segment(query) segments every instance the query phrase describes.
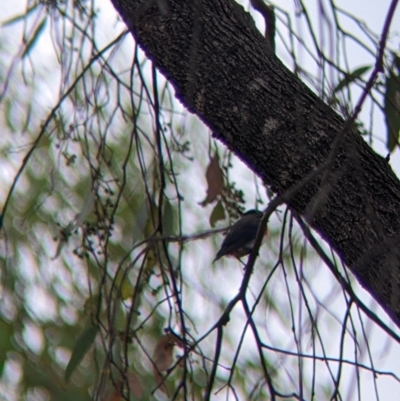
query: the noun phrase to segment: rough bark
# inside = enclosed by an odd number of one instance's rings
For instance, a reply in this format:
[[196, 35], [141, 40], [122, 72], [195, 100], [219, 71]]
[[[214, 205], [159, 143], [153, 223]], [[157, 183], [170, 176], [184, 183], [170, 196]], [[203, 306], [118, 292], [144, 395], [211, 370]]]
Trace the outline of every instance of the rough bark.
[[[238, 4], [231, 0], [111, 0], [117, 10], [146, 54], [173, 85], [177, 96], [188, 109], [199, 116], [211, 129], [216, 137], [233, 151], [276, 192], [280, 194], [300, 181], [327, 160], [334, 140], [344, 126], [344, 121], [286, 68], [271, 52], [267, 42], [255, 27], [253, 20]], [[336, 251], [362, 284], [400, 327], [399, 281], [400, 277], [398, 244], [400, 230], [400, 183], [387, 162], [370, 148], [356, 131], [345, 132], [328, 179], [321, 184], [321, 176], [311, 182], [287, 202], [292, 209], [310, 219], [310, 210], [318, 206], [309, 222]]]

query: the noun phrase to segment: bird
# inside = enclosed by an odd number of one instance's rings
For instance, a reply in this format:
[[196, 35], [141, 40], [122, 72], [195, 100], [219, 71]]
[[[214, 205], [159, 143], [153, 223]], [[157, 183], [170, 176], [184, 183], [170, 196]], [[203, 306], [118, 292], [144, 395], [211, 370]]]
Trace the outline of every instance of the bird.
[[240, 219], [233, 224], [230, 230], [222, 242], [221, 247], [216, 256], [213, 263], [224, 256], [233, 256], [237, 258], [250, 254], [256, 239], [259, 224], [263, 215], [261, 211], [254, 209], [252, 209], [245, 212]]

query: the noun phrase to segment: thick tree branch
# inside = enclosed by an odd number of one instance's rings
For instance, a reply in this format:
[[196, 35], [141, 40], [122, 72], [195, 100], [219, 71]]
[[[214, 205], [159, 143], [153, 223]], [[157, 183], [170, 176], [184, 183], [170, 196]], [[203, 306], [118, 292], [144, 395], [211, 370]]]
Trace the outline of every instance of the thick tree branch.
[[[231, 0], [111, 0], [147, 56], [174, 86], [177, 96], [188, 109], [199, 116], [222, 142], [232, 150], [279, 195], [301, 182], [308, 182], [287, 201], [291, 208], [305, 217], [311, 209], [313, 218], [309, 222], [338, 253], [363, 285], [382, 306], [400, 327], [400, 276], [398, 243], [400, 239], [400, 183], [385, 160], [374, 152], [354, 129], [346, 130], [332, 163], [327, 163], [335, 137], [345, 128], [345, 122], [289, 71], [273, 54], [265, 39], [257, 30], [252, 19], [238, 4]], [[313, 175], [324, 163], [332, 166], [322, 187], [322, 173]]]

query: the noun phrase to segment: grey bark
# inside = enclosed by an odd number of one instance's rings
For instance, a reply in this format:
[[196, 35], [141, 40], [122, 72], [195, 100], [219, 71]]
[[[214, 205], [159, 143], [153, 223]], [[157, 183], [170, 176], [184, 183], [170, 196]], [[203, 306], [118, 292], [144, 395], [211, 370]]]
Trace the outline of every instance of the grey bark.
[[[344, 126], [344, 121], [283, 65], [270, 50], [268, 43], [255, 27], [253, 20], [241, 7], [231, 0], [112, 0], [115, 7], [146, 54], [172, 84], [180, 101], [192, 112], [198, 115], [220, 140], [240, 158], [277, 193], [281, 194], [299, 182], [327, 160], [334, 140]], [[400, 327], [399, 281], [400, 183], [387, 162], [368, 146], [355, 129], [345, 132], [327, 180], [321, 181], [321, 174], [287, 202], [291, 208], [308, 219], [310, 224], [336, 251], [362, 284]]]

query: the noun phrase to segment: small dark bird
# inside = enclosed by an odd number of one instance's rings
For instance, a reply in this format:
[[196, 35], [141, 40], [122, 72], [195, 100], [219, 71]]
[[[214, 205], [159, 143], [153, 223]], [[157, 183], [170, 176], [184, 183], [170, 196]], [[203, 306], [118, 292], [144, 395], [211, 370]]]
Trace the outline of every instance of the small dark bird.
[[224, 256], [233, 256], [237, 258], [250, 254], [254, 244], [257, 234], [259, 224], [263, 215], [264, 214], [260, 211], [253, 209], [244, 213], [240, 219], [236, 222], [233, 225], [223, 241], [221, 247], [216, 256], [213, 262], [214, 262]]

